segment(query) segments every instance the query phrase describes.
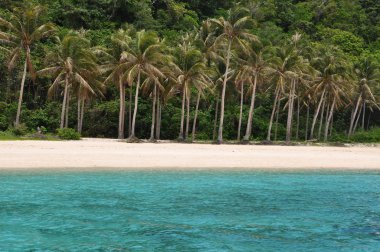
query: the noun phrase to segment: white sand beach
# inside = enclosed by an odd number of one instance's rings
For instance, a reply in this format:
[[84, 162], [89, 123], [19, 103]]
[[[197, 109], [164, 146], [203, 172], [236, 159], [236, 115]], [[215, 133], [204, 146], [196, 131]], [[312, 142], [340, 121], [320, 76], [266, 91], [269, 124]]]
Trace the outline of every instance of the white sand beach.
[[104, 139], [85, 139], [81, 141], [8, 141], [0, 142], [0, 170], [31, 169], [69, 169], [86, 170], [149, 169], [187, 169], [191, 170], [202, 169], [339, 169], [357, 169], [380, 170], [380, 147], [334, 147], [288, 146], [225, 145], [189, 144], [167, 143], [154, 143], [132, 144]]

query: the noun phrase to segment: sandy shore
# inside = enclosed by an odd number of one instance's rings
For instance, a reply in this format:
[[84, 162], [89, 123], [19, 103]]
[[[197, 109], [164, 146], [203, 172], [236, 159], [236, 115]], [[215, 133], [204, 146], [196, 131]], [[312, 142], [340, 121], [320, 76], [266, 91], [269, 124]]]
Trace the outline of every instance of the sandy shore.
[[87, 139], [80, 141], [8, 141], [0, 142], [0, 170], [29, 169], [114, 169], [347, 169], [357, 169], [380, 170], [380, 147], [318, 147], [296, 146], [252, 146], [230, 145], [176, 144], [172, 143], [150, 144], [130, 144], [119, 142], [115, 140]]

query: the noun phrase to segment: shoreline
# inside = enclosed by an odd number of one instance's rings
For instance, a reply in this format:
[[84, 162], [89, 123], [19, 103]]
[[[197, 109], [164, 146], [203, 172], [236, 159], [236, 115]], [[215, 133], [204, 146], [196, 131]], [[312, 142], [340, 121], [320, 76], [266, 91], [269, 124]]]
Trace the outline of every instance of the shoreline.
[[86, 139], [79, 141], [0, 141], [0, 171], [26, 171], [30, 170], [43, 171], [49, 170], [78, 171], [174, 171], [247, 171], [251, 170], [295, 171], [380, 171], [380, 147], [356, 146], [352, 147], [312, 146], [244, 145], [220, 145], [198, 144], [166, 143], [145, 143], [131, 144], [109, 139]]

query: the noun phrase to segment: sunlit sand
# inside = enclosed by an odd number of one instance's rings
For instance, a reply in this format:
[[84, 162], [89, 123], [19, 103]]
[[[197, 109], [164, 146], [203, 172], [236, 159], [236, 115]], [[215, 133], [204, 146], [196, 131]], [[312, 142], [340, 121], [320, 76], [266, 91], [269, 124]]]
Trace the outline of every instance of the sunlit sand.
[[0, 169], [115, 169], [187, 169], [191, 170], [200, 169], [371, 169], [380, 170], [380, 147], [333, 147], [287, 146], [221, 145], [191, 144], [164, 143], [156, 144], [151, 143], [137, 144], [129, 144], [114, 140], [86, 139], [81, 141], [8, 141], [0, 142]]

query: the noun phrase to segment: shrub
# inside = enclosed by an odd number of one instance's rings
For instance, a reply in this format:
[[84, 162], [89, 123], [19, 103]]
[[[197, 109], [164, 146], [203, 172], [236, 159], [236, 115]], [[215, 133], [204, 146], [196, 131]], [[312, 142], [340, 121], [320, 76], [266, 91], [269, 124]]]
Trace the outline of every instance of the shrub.
[[42, 134], [46, 134], [48, 132], [46, 128], [47, 127], [42, 126], [41, 125], [40, 130]]
[[341, 134], [335, 133], [337, 134], [333, 134], [332, 137], [329, 138], [329, 142], [344, 143], [351, 142], [351, 139], [348, 139], [347, 135], [340, 133]]
[[1, 115], [0, 118], [0, 131], [4, 131], [8, 129], [8, 121], [6, 117]]
[[360, 131], [351, 136], [350, 140], [353, 142], [362, 143], [380, 143], [380, 128], [374, 128], [368, 131]]
[[19, 124], [19, 125], [11, 129], [11, 132], [16, 136], [23, 136], [27, 134], [28, 133], [28, 129], [25, 124]]
[[57, 132], [59, 138], [65, 140], [80, 140], [81, 136], [78, 132], [71, 128], [64, 128], [62, 129], [58, 129]]

